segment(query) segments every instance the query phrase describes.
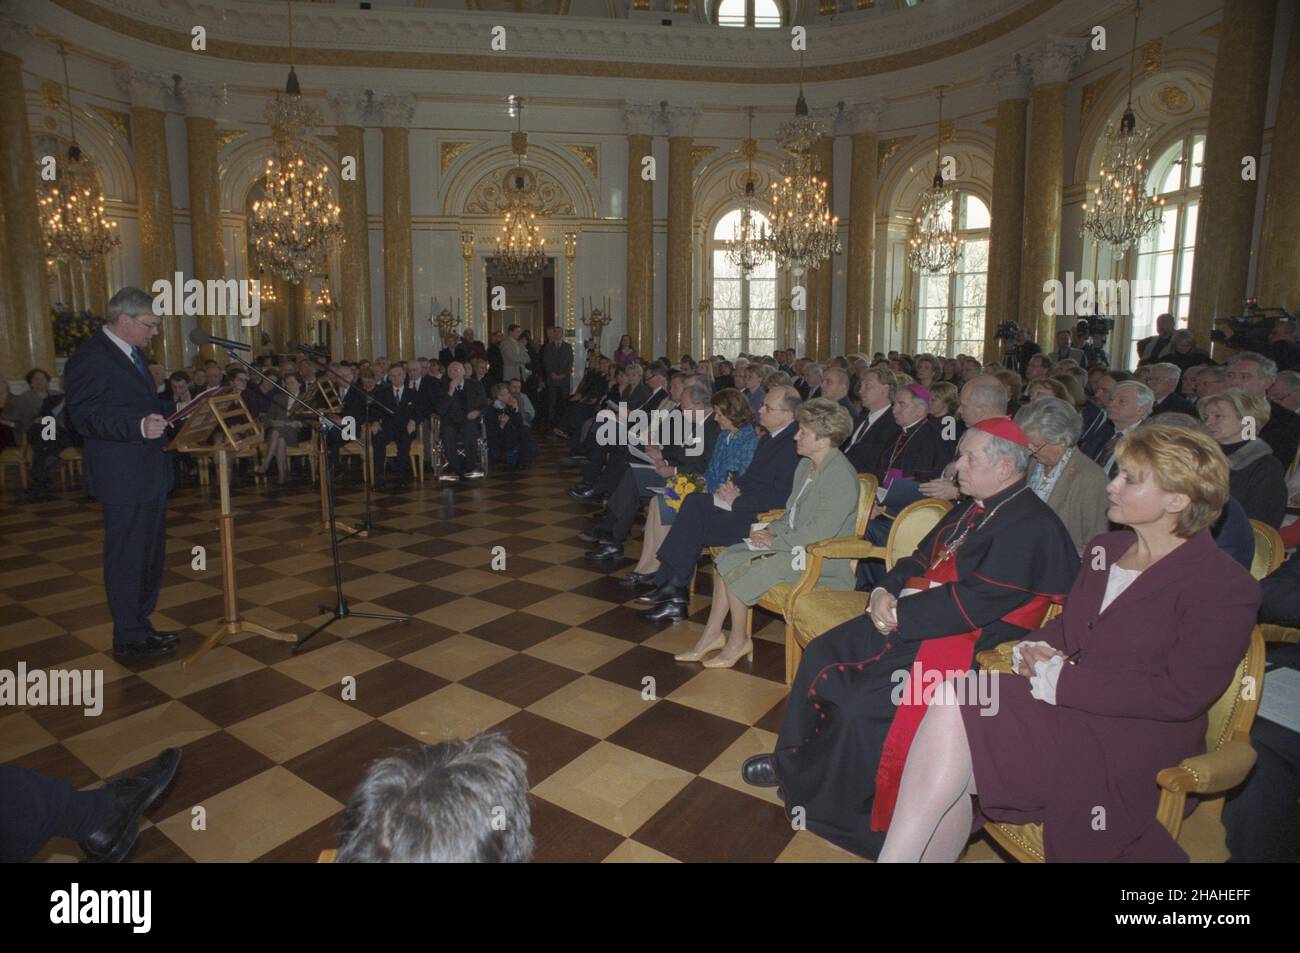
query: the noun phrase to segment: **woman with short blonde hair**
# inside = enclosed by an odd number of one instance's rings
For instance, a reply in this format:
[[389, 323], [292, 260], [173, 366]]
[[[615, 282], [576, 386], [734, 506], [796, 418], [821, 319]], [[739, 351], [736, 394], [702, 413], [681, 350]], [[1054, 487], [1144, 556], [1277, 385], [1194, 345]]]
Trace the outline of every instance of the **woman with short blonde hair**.
[[1279, 529], [1286, 514], [1288, 492], [1283, 467], [1274, 455], [1271, 446], [1257, 436], [1270, 418], [1270, 406], [1264, 397], [1248, 393], [1238, 388], [1229, 388], [1198, 400], [1197, 411], [1209, 432], [1226, 454], [1230, 471], [1230, 495], [1240, 503], [1248, 517]]

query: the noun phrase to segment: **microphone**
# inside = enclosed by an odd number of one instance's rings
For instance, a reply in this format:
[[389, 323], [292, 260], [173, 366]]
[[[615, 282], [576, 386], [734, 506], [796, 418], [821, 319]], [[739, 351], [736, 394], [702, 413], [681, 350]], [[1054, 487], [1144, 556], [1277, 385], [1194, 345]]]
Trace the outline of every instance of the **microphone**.
[[251, 345], [238, 341], [221, 338], [209, 334], [196, 326], [188, 335], [190, 342], [198, 346], [210, 344], [230, 350], [245, 351], [252, 351]]
[[305, 343], [297, 343], [289, 340], [285, 345], [290, 349], [295, 349], [307, 355], [315, 357], [316, 356], [328, 357], [330, 352], [326, 347]]

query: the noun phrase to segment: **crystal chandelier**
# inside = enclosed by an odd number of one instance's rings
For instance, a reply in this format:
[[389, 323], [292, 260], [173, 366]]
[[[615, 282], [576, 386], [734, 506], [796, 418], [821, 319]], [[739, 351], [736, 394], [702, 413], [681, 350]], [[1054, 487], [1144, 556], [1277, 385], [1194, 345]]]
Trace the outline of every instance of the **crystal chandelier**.
[[510, 111], [517, 119], [517, 128], [512, 137], [512, 150], [516, 157], [516, 167], [508, 176], [514, 187], [506, 186], [510, 200], [497, 244], [497, 258], [512, 278], [528, 278], [541, 271], [546, 266], [545, 243], [532, 202], [532, 191], [523, 167], [526, 158], [527, 136], [521, 128], [524, 99], [513, 95], [510, 99]]
[[837, 235], [838, 217], [831, 214], [827, 198], [827, 182], [819, 177], [820, 164], [812, 150], [825, 133], [823, 126], [810, 116], [802, 86], [803, 52], [800, 56], [800, 90], [793, 118], [782, 125], [776, 138], [787, 156], [782, 162], [781, 177], [771, 185], [772, 229], [762, 243], [763, 249], [781, 264], [792, 268], [796, 276], [802, 275], [807, 268], [816, 267], [842, 249]]
[[69, 79], [66, 48], [61, 43], [59, 49], [65, 73], [65, 98], [68, 111], [71, 140], [66, 156], [59, 166], [56, 180], [44, 184], [37, 195], [39, 219], [48, 262], [76, 263], [84, 266], [101, 259], [120, 243], [116, 223], [107, 219], [95, 165], [82, 151], [77, 142]]
[[942, 172], [941, 146], [943, 86], [938, 88], [939, 112], [939, 131], [936, 142], [936, 171], [931, 185], [921, 196], [921, 209], [915, 220], [908, 246], [908, 261], [913, 270], [932, 273], [951, 272], [963, 255], [964, 244], [956, 232], [954, 192], [946, 188]]
[[1090, 236], [1099, 243], [1109, 246], [1113, 257], [1118, 260], [1161, 220], [1164, 200], [1156, 195], [1147, 193], [1147, 182], [1151, 129], [1138, 131], [1132, 103], [1132, 93], [1140, 1], [1135, 6], [1127, 106], [1118, 126], [1109, 122], [1104, 135], [1099, 184], [1092, 191], [1092, 198], [1083, 205], [1084, 220], [1080, 232], [1081, 236]]
[[253, 203], [251, 227], [256, 257], [262, 265], [291, 283], [298, 284], [322, 267], [325, 258], [342, 233], [339, 210], [324, 167], [314, 170], [307, 165], [305, 140], [320, 119], [315, 109], [303, 100], [293, 64], [292, 27], [292, 8], [289, 4], [289, 45], [290, 69], [285, 91], [269, 103], [265, 114], [275, 140], [276, 156], [268, 159], [262, 183], [264, 194], [262, 199]]
[[748, 277], [756, 267], [770, 258], [771, 254], [765, 249], [766, 229], [759, 229], [755, 222], [755, 178], [752, 166], [752, 160], [757, 151], [757, 145], [752, 135], [753, 108], [749, 112], [749, 134], [741, 150], [748, 163], [739, 221], [735, 228], [732, 240], [727, 243], [727, 260], [739, 269], [744, 277]]

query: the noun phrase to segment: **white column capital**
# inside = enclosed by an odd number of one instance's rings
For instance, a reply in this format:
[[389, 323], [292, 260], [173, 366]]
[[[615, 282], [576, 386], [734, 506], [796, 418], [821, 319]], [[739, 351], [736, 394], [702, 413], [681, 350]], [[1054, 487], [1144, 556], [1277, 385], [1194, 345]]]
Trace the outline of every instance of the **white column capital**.
[[221, 108], [227, 103], [226, 88], [224, 84], [201, 83], [182, 79], [181, 90], [181, 101], [187, 117], [217, 118]]
[[625, 130], [627, 135], [654, 135], [654, 123], [659, 111], [658, 107], [650, 104], [626, 102], [622, 103], [622, 116]]
[[1068, 82], [1074, 70], [1082, 61], [1087, 45], [1084, 38], [1053, 37], [1035, 49], [1029, 56], [1029, 66], [1032, 73], [1034, 86]]
[[1019, 54], [1015, 54], [1011, 62], [990, 71], [988, 81], [997, 91], [998, 100], [1029, 99], [1032, 73]]
[[160, 73], [149, 70], [131, 67], [121, 67], [116, 70], [116, 75], [120, 89], [129, 99], [132, 106], [160, 110], [166, 110], [167, 96], [173, 89], [174, 84], [172, 78]]
[[364, 127], [372, 110], [373, 95], [372, 91], [361, 89], [347, 89], [329, 93], [328, 102], [336, 127], [352, 126]]
[[819, 107], [810, 109], [810, 115], [824, 126], [826, 130], [825, 134], [826, 138], [832, 138], [836, 135], [843, 111], [843, 103], [838, 103], [834, 105]]
[[851, 134], [868, 133], [873, 133], [878, 131], [880, 117], [885, 106], [880, 99], [867, 102], [855, 104], [845, 110], [844, 119]]
[[415, 98], [413, 93], [385, 93], [375, 97], [374, 110], [378, 125], [382, 128], [405, 128], [410, 126], [414, 116]]
[[668, 105], [663, 112], [663, 117], [670, 137], [693, 137], [702, 116], [702, 110], [699, 106], [687, 105], [680, 105], [676, 106]]

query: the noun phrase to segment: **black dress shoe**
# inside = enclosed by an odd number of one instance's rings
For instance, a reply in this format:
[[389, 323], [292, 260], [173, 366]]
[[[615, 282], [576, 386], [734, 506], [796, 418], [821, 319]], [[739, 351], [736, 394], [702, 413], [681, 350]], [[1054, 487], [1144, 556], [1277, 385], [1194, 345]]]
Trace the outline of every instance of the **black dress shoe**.
[[138, 824], [140, 816], [166, 789], [175, 775], [182, 753], [180, 748], [166, 748], [142, 774], [109, 782], [106, 787], [112, 794], [115, 802], [111, 815], [104, 824], [79, 845], [91, 862], [115, 863], [123, 861], [134, 845], [138, 835]]
[[585, 531], [578, 534], [578, 539], [584, 542], [596, 544], [608, 543], [612, 542], [612, 538], [608, 532], [597, 527], [589, 531]]
[[594, 499], [600, 495], [594, 488], [579, 484], [568, 489], [567, 493], [571, 498], [581, 501], [589, 501]]
[[584, 554], [584, 558], [591, 561], [599, 561], [611, 559], [619, 559], [623, 558], [624, 550], [622, 545], [614, 542], [604, 542], [603, 544], [592, 550]]
[[126, 643], [113, 643], [113, 654], [118, 657], [160, 657], [175, 653], [177, 646], [177, 641], [168, 642], [151, 635], [142, 640]]
[[653, 585], [654, 573], [642, 573], [635, 571], [631, 571], [627, 576], [619, 580], [619, 584], [626, 588], [634, 588], [644, 585]]
[[179, 633], [163, 633], [154, 631], [149, 638], [161, 644], [170, 645], [176, 645], [179, 640]]
[[759, 787], [776, 787], [778, 783], [775, 774], [771, 755], [764, 754], [750, 757], [743, 764], [741, 770], [742, 779], [748, 784]]
[[665, 584], [651, 592], [637, 597], [638, 602], [656, 605], [668, 603], [676, 603], [684, 605], [689, 603], [690, 595], [686, 587]]
[[638, 612], [640, 618], [650, 621], [661, 621], [668, 620], [674, 622], [680, 622], [688, 617], [688, 607], [686, 603], [666, 602], [651, 609]]
[[562, 465], [571, 466], [581, 466], [589, 462], [587, 457], [583, 456], [572, 455], [562, 458], [560, 462]]

